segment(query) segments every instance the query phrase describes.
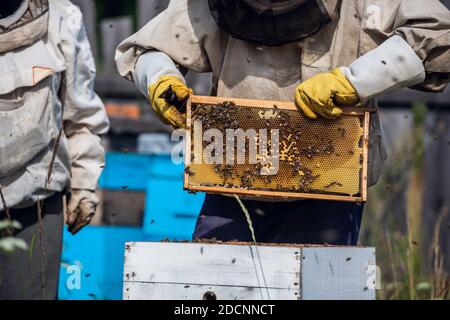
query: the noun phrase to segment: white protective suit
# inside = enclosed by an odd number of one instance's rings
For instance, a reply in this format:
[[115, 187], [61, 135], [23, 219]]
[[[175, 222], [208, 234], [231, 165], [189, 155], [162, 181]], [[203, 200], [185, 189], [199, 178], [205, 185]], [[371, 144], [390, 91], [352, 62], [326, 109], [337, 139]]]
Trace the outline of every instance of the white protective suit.
[[[67, 188], [95, 191], [104, 162], [104, 151], [100, 136], [108, 131], [109, 123], [103, 103], [94, 91], [95, 66], [79, 8], [65, 0], [26, 0], [15, 14], [0, 21], [0, 186], [8, 208], [24, 208]], [[47, 184], [47, 177], [55, 149], [56, 151], [51, 177]], [[0, 202], [0, 212], [5, 208]]]
[[[117, 67], [120, 74], [130, 80], [147, 96], [147, 87], [163, 75], [182, 76], [181, 71], [185, 68], [200, 72], [213, 72], [214, 95], [226, 97], [278, 100], [293, 100], [295, 88], [303, 81], [321, 72], [325, 72], [340, 67], [358, 92], [360, 99], [370, 105], [376, 104], [372, 98], [403, 87], [416, 85], [423, 90], [438, 92], [444, 89], [449, 79], [450, 69], [450, 12], [437, 0], [323, 0], [333, 21], [318, 33], [300, 42], [274, 47], [261, 46], [233, 38], [219, 28], [211, 15], [207, 1], [201, 0], [172, 0], [167, 9], [119, 46], [116, 55]], [[376, 113], [372, 120], [369, 147], [369, 184], [373, 185], [378, 181], [382, 164], [386, 157], [380, 122]]]

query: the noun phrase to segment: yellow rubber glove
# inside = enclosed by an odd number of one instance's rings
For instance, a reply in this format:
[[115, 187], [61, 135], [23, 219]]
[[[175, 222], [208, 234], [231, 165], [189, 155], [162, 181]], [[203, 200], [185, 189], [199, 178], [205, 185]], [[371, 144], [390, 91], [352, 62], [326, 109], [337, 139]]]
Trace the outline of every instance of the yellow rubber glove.
[[318, 115], [328, 119], [339, 118], [342, 114], [342, 109], [338, 106], [354, 106], [359, 103], [359, 98], [356, 91], [340, 69], [336, 69], [331, 72], [318, 74], [302, 83], [297, 87], [295, 94], [295, 100], [297, 105], [304, 113], [308, 118], [316, 119]]
[[192, 89], [188, 88], [177, 76], [162, 76], [156, 83], [149, 86], [149, 97], [153, 108], [162, 120], [164, 122], [171, 125], [176, 128], [186, 128], [186, 115], [179, 111], [176, 106], [172, 105], [161, 96], [170, 88], [170, 86], [178, 101], [182, 102], [186, 101], [192, 93]]

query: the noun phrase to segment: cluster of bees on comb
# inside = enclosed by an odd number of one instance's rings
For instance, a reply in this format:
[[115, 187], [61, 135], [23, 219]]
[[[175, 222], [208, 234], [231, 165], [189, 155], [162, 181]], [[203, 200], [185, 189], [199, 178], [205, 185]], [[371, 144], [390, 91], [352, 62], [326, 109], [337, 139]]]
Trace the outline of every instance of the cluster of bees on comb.
[[[289, 179], [296, 179], [295, 187], [286, 187], [281, 184], [275, 175], [264, 175], [260, 174], [268, 164], [263, 161], [253, 164], [240, 165], [214, 164], [214, 172], [224, 180], [222, 186], [229, 187], [237, 187], [245, 189], [254, 189], [256, 181], [267, 186], [267, 191], [284, 192], [314, 192], [311, 186], [321, 175], [315, 172], [321, 164], [317, 164], [313, 167], [309, 167], [300, 159], [305, 158], [311, 160], [317, 157], [324, 157], [336, 154], [335, 146], [331, 140], [309, 133], [309, 140], [314, 136], [314, 142], [303, 139], [304, 134], [300, 131], [290, 113], [292, 112], [278, 108], [275, 104], [272, 108], [240, 107], [232, 102], [224, 102], [216, 105], [208, 104], [199, 104], [194, 106], [192, 114], [192, 121], [201, 121], [203, 130], [217, 129], [224, 133], [228, 129], [256, 129], [279, 130], [279, 152], [278, 159], [283, 170], [283, 178], [287, 175]], [[338, 182], [333, 182], [326, 186], [322, 186], [323, 190], [342, 185]], [[345, 128], [338, 128], [338, 134], [345, 138], [346, 132]], [[246, 150], [235, 150], [239, 152], [246, 152]], [[272, 143], [269, 138], [268, 145]], [[265, 188], [257, 188], [260, 190]]]

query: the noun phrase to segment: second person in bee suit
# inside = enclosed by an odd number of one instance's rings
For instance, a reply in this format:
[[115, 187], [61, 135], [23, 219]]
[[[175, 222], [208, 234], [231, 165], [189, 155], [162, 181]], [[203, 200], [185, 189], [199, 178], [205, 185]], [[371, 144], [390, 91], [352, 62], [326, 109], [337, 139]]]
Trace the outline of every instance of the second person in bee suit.
[[[288, 1], [254, 0], [173, 0], [167, 9], [119, 46], [116, 54], [117, 68], [121, 75], [134, 82], [137, 87], [150, 101], [155, 111], [166, 122], [176, 127], [185, 126], [185, 116], [160, 96], [170, 85], [180, 100], [184, 99], [191, 93], [183, 77], [185, 70], [213, 73], [213, 96], [275, 100], [293, 100], [306, 116], [315, 119], [319, 117], [338, 118], [342, 112], [340, 106], [362, 104], [376, 107], [375, 97], [407, 87], [434, 92], [442, 91], [447, 84], [450, 72], [450, 13], [438, 0], [292, 0]], [[289, 202], [270, 202], [245, 200], [254, 224], [257, 241], [275, 242], [353, 245], [357, 244], [363, 209], [362, 204], [308, 200]], [[247, 223], [238, 204], [233, 198], [217, 195], [207, 195], [194, 232], [194, 238], [215, 238], [219, 240], [232, 240], [251, 241]], [[370, 127], [369, 156], [369, 185], [375, 184], [379, 178], [382, 164], [386, 157], [379, 117], [374, 113]]]
[[22, 224], [18, 230], [9, 229], [3, 236], [12, 236], [24, 240], [29, 250], [17, 250], [10, 254], [0, 253], [0, 299], [56, 299], [61, 261], [62, 238], [64, 219], [63, 196], [67, 193], [67, 222], [69, 230], [75, 234], [91, 221], [99, 201], [96, 195], [97, 182], [104, 163], [104, 149], [101, 143], [101, 136], [107, 132], [109, 123], [103, 103], [94, 91], [95, 66], [80, 10], [68, 0], [7, 0], [0, 4], [0, 221], [12, 220]]

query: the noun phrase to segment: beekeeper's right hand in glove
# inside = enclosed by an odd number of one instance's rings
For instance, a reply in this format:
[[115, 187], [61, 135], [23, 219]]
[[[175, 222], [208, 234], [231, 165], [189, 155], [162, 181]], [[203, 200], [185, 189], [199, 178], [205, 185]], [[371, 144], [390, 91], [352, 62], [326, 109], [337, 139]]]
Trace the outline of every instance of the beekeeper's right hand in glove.
[[135, 67], [135, 74], [134, 78], [137, 88], [147, 97], [156, 113], [164, 123], [171, 125], [175, 128], [185, 128], [186, 124], [185, 105], [186, 101], [193, 92], [186, 84], [183, 74], [178, 69], [168, 55], [158, 51], [148, 51], [141, 55]]
[[148, 89], [149, 99], [155, 111], [166, 124], [170, 124], [175, 128], [185, 128], [186, 124], [186, 116], [181, 106], [183, 105], [192, 93], [192, 89], [188, 88], [182, 80], [176, 76], [161, 76], [156, 83], [150, 85]]

